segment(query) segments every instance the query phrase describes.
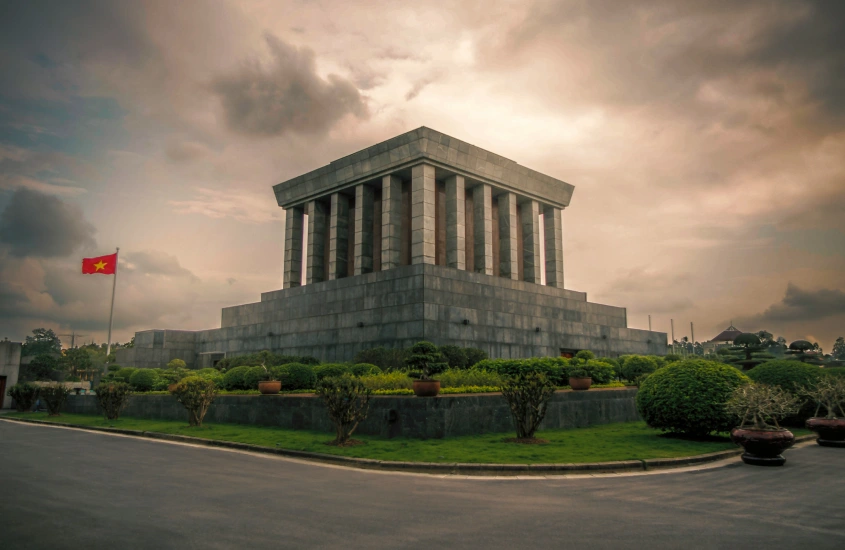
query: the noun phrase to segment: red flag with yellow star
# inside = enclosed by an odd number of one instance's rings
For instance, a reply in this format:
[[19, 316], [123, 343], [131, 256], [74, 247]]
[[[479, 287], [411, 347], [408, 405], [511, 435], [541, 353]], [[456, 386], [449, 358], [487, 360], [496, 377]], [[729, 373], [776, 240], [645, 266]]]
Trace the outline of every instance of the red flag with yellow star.
[[83, 258], [82, 263], [82, 274], [115, 274], [117, 263], [117, 253], [113, 254], [92, 258]]

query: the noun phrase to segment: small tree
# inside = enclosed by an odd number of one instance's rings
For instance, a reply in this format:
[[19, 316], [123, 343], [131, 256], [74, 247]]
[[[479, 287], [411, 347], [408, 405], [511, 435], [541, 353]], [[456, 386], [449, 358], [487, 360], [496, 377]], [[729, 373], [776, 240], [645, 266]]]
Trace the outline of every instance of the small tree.
[[347, 373], [337, 377], [328, 377], [318, 382], [316, 394], [324, 400], [330, 419], [335, 424], [336, 436], [331, 444], [344, 447], [349, 441], [352, 434], [358, 426], [367, 416], [371, 392], [362, 381]]
[[196, 376], [191, 376], [181, 380], [171, 392], [176, 398], [188, 410], [189, 424], [191, 426], [201, 427], [203, 419], [212, 403], [217, 395], [217, 387], [213, 381]]
[[94, 389], [98, 404], [106, 420], [114, 420], [118, 419], [121, 411], [127, 404], [132, 393], [130, 385], [124, 382], [108, 382], [100, 384]]
[[410, 354], [406, 361], [406, 363], [410, 371], [409, 375], [422, 380], [431, 380], [432, 376], [445, 370], [448, 366], [441, 354], [433, 343], [425, 341], [420, 341], [410, 348]]
[[759, 430], [781, 430], [778, 420], [797, 413], [801, 405], [800, 399], [793, 395], [777, 387], [763, 384], [746, 384], [735, 389], [730, 398], [725, 404], [725, 408], [729, 413], [740, 419], [739, 427]]
[[39, 393], [40, 397], [45, 403], [47, 407], [49, 416], [59, 416], [61, 409], [66, 401], [70, 391], [63, 383], [55, 383], [41, 387]]
[[16, 410], [19, 412], [26, 412], [31, 410], [38, 396], [39, 390], [38, 386], [24, 382], [16, 384], [7, 391], [7, 395], [11, 396], [14, 401]]
[[817, 365], [821, 364], [819, 358], [822, 354], [818, 348], [818, 344], [813, 344], [806, 340], [796, 340], [790, 344], [784, 354], [806, 363]]
[[166, 366], [169, 369], [186, 369], [186, 363], [184, 360], [176, 358], [169, 361]]
[[555, 387], [545, 374], [537, 372], [529, 372], [505, 380], [502, 386], [502, 394], [508, 404], [516, 427], [517, 439], [530, 441], [534, 439], [534, 435], [546, 413], [548, 403], [555, 391]]
[[826, 410], [826, 418], [831, 419], [840, 417], [845, 418], [845, 377], [828, 375], [820, 377], [814, 386], [802, 392], [817, 404], [816, 410], [813, 416], [817, 418], [822, 407]]

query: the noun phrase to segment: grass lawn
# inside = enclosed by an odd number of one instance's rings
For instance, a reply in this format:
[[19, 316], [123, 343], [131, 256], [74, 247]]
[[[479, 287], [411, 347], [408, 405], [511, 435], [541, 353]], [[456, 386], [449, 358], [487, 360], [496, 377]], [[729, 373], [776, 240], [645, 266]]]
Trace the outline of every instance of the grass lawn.
[[[363, 441], [364, 445], [341, 448], [324, 444], [334, 438], [332, 433], [235, 424], [207, 424], [200, 428], [191, 428], [183, 421], [149, 420], [125, 417], [115, 421], [105, 421], [102, 416], [70, 414], [49, 418], [46, 413], [11, 413], [7, 416], [53, 421], [86, 426], [108, 427], [185, 435], [209, 439], [239, 442], [270, 447], [394, 461], [534, 464], [557, 463], [576, 463], [690, 456], [737, 448], [726, 436], [713, 437], [702, 442], [664, 435], [640, 422], [620, 423], [576, 429], [560, 429], [538, 432], [538, 436], [550, 442], [543, 445], [528, 445], [502, 442], [505, 438], [514, 437], [514, 433], [503, 433], [424, 440], [403, 438], [385, 439], [381, 437], [355, 434], [353, 438]], [[797, 429], [792, 432], [802, 436], [810, 431]]]

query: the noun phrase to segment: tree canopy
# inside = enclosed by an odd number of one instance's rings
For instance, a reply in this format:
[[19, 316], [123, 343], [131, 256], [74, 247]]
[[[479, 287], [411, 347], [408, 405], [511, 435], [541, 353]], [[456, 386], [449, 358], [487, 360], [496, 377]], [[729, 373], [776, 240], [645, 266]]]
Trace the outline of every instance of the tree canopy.
[[26, 337], [25, 342], [22, 347], [21, 356], [36, 356], [44, 354], [61, 354], [61, 342], [59, 338], [52, 329], [38, 328], [32, 331], [33, 335]]

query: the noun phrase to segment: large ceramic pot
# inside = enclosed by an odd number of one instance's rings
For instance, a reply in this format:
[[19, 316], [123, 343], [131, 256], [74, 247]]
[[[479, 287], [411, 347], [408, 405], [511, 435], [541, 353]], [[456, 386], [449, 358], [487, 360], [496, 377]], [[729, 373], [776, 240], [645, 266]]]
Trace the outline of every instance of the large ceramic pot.
[[259, 381], [258, 389], [262, 395], [278, 394], [281, 389], [281, 381]]
[[440, 390], [440, 380], [413, 380], [413, 390], [416, 396], [421, 397], [432, 397], [437, 396]]
[[572, 390], [577, 391], [584, 391], [588, 390], [591, 386], [592, 381], [591, 377], [569, 377], [568, 380], [570, 386]]
[[815, 417], [806, 420], [806, 427], [814, 432], [818, 435], [817, 442], [820, 446], [841, 447], [845, 448], [845, 418], [827, 418]]
[[746, 450], [740, 458], [747, 464], [766, 466], [782, 466], [787, 460], [780, 454], [793, 445], [795, 439], [793, 434], [786, 429], [776, 430], [763, 430], [740, 428], [734, 428], [731, 432], [731, 440], [735, 443], [740, 445]]

